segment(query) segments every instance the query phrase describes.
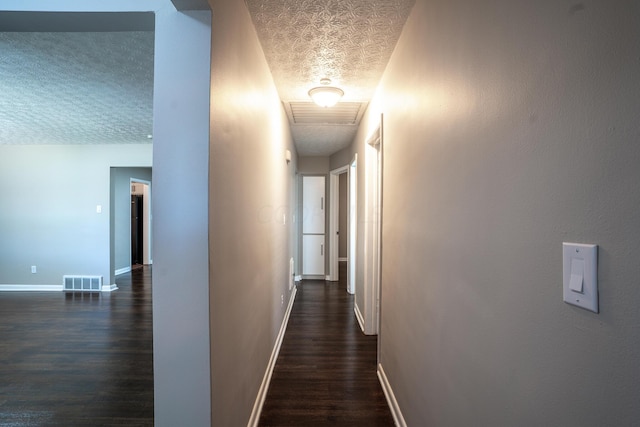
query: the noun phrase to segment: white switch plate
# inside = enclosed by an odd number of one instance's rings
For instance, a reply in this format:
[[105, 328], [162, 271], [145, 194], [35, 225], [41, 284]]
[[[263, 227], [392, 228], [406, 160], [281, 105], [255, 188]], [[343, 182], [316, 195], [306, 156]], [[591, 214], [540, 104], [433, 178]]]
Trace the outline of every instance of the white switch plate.
[[[563, 296], [564, 302], [598, 313], [599, 312], [597, 278], [597, 245], [589, 244], [563, 243]], [[580, 280], [582, 280], [582, 292], [577, 292], [570, 288], [579, 289]]]

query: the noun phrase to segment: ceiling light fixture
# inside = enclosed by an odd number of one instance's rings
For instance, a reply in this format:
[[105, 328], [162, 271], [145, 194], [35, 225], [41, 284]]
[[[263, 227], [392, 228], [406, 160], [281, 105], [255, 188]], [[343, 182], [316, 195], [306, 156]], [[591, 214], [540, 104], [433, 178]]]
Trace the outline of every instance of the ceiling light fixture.
[[323, 86], [316, 87], [311, 89], [308, 93], [314, 102], [319, 106], [327, 108], [335, 105], [344, 94], [344, 91], [336, 87], [328, 86], [331, 82], [331, 80], [327, 78], [323, 78], [320, 82]]

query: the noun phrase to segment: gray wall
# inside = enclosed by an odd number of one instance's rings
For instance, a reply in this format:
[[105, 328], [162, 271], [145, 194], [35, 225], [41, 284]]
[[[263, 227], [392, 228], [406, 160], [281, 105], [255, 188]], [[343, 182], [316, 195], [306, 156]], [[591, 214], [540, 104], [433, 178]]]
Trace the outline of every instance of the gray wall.
[[[111, 284], [110, 257], [110, 168], [116, 166], [151, 165], [151, 144], [134, 145], [56, 145], [0, 145], [0, 241], [0, 284], [29, 285], [61, 285], [64, 274], [102, 275], [105, 284]], [[30, 268], [34, 264], [37, 268], [37, 274], [31, 274]], [[102, 213], [96, 213], [97, 204], [102, 206]]]
[[[599, 2], [443, 1], [418, 0], [381, 82], [380, 96], [370, 105], [368, 115], [385, 114], [385, 143], [381, 350], [380, 359], [408, 425], [449, 426], [475, 425], [510, 426], [616, 426], [637, 424], [640, 414], [640, 329], [640, 285], [638, 209], [640, 205], [640, 60], [640, 12], [637, 1]], [[562, 300], [562, 241], [599, 244], [600, 315], [565, 304]]]
[[[211, 258], [210, 281], [211, 330], [212, 424], [218, 426], [247, 426], [291, 294], [289, 290], [289, 260], [293, 255], [293, 213], [296, 163], [296, 156], [287, 120], [245, 4], [220, 0], [212, 2], [213, 8], [210, 181], [210, 244]], [[293, 159], [289, 165], [284, 159], [287, 149], [292, 151]]]
[[152, 181], [152, 172], [151, 168], [111, 168], [111, 185], [112, 221], [111, 225], [112, 235], [111, 239], [114, 247], [114, 253], [112, 257], [114, 264], [113, 271], [131, 267], [131, 178], [135, 178], [147, 181]]
[[209, 110], [211, 11], [178, 13], [170, 7], [156, 12], [155, 66], [154, 77], [154, 149], [152, 210], [153, 214], [153, 295], [155, 422], [156, 426], [197, 425], [209, 425], [211, 421], [211, 408], [209, 302], [209, 190], [208, 181], [209, 161]]
[[304, 175], [328, 175], [330, 171], [329, 167], [330, 165], [330, 158], [326, 156], [324, 157], [306, 157], [300, 156], [298, 164], [298, 170], [299, 174]]

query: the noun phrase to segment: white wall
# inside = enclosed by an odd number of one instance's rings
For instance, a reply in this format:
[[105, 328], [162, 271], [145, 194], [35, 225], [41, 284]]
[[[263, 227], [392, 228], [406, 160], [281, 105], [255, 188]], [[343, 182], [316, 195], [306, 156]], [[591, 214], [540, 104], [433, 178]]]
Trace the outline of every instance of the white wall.
[[[210, 281], [211, 331], [212, 423], [216, 426], [247, 426], [291, 294], [288, 288], [289, 260], [294, 254], [294, 239], [293, 210], [296, 163], [296, 156], [287, 120], [247, 9], [244, 2], [212, 1], [213, 8], [210, 181], [210, 246], [211, 258]], [[290, 165], [284, 160], [287, 148], [294, 154]]]
[[[380, 359], [408, 425], [577, 426], [634, 425], [640, 417], [640, 332], [640, 285], [638, 208], [640, 204], [640, 122], [637, 115], [640, 110], [640, 17], [636, 1], [602, 2], [514, 1], [418, 0], [387, 68], [377, 96], [367, 112], [370, 118], [385, 113], [385, 148], [381, 350]], [[599, 244], [600, 315], [585, 311], [562, 302], [562, 241]]]
[[[63, 274], [102, 275], [106, 286], [111, 281], [110, 260], [110, 168], [116, 166], [151, 165], [151, 144], [135, 145], [88, 145], [84, 146], [70, 145], [45, 146], [41, 145], [0, 145], [0, 240], [0, 284], [23, 285], [61, 285]], [[31, 274], [31, 265], [37, 266], [37, 274]], [[96, 213], [98, 204], [102, 209], [102, 213]]]

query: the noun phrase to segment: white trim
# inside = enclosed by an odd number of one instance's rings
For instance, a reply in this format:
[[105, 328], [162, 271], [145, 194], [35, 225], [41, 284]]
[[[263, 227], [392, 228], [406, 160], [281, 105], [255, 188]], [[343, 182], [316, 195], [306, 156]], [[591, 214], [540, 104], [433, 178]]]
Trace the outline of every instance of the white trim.
[[302, 281], [302, 276], [300, 275], [296, 275], [294, 279], [297, 283], [298, 282]]
[[330, 275], [326, 275], [325, 277], [325, 281], [337, 281], [337, 278], [336, 280], [332, 280]]
[[382, 167], [381, 163], [382, 159], [382, 128], [380, 124], [368, 139], [365, 148], [365, 215], [363, 271], [364, 291], [364, 306], [365, 334], [370, 335], [377, 335], [379, 328], [379, 300], [381, 285], [381, 227], [382, 205], [381, 182]]
[[102, 289], [101, 287], [101, 292], [111, 292], [119, 289], [117, 285], [116, 284], [108, 285], [103, 284]]
[[26, 284], [22, 285], [14, 284], [2, 284], [0, 287], [0, 292], [5, 291], [29, 291], [27, 292], [35, 291], [40, 292], [59, 291], [63, 291], [63, 285], [32, 285]]
[[339, 235], [337, 234], [339, 226], [339, 176], [349, 172], [349, 165], [344, 166], [330, 171], [329, 190], [329, 197], [330, 201], [329, 212], [329, 270], [329, 274], [326, 280], [331, 281], [338, 281], [338, 277], [339, 273], [338, 264]]
[[349, 213], [348, 214], [348, 232], [347, 241], [349, 262], [347, 266], [347, 288], [349, 294], [356, 294], [356, 263], [360, 262], [357, 256], [357, 227], [358, 184], [357, 180], [358, 170], [358, 154], [355, 152], [354, 157], [349, 165], [348, 178], [349, 182], [348, 189]]
[[384, 371], [382, 364], [378, 364], [377, 374], [382, 388], [393, 417], [394, 418], [394, 422], [397, 427], [407, 427], [406, 421], [404, 419], [390, 384]]
[[247, 425], [249, 427], [257, 427], [266, 396], [268, 391], [272, 375], [279, 353], [280, 349], [286, 330], [291, 311], [294, 303], [297, 292], [297, 287], [294, 287], [280, 328], [269, 362], [252, 411], [250, 419]]
[[129, 267], [126, 267], [115, 270], [114, 275], [116, 276], [130, 272], [131, 272], [131, 266], [127, 266]]
[[354, 311], [356, 318], [363, 333], [364, 333], [365, 330], [364, 325], [364, 320], [357, 303], [354, 303]]
[[346, 257], [339, 257], [338, 260], [340, 262], [347, 262], [348, 260], [348, 258]]

